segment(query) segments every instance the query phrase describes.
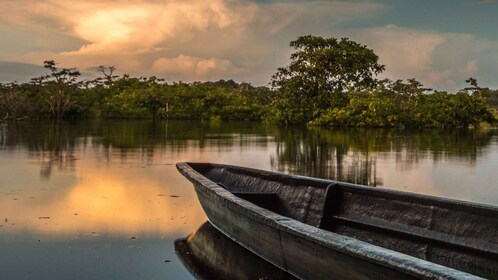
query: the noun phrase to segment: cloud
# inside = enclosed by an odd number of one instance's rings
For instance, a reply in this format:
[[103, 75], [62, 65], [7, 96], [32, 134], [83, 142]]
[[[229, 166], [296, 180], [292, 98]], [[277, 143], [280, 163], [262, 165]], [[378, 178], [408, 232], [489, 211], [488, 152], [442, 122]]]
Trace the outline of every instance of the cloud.
[[[4, 35], [7, 43], [0, 47], [0, 60], [42, 65], [43, 60], [52, 59], [59, 62], [61, 67], [77, 67], [87, 75], [96, 75], [94, 68], [99, 65], [113, 65], [117, 67], [117, 74], [125, 73], [140, 76], [154, 75], [171, 80], [181, 79], [186, 82], [224, 78], [266, 84], [278, 67], [288, 64], [291, 50], [287, 44], [301, 35], [310, 34], [331, 37], [349, 37], [374, 49], [387, 69], [385, 76], [394, 79], [416, 78], [431, 88], [454, 90], [463, 87], [465, 78], [475, 76], [486, 85], [497, 84], [493, 76], [498, 64], [498, 42], [480, 39], [471, 34], [440, 32], [415, 28], [402, 27], [392, 24], [376, 27], [364, 27], [391, 10], [388, 6], [372, 2], [348, 1], [288, 1], [204, 0], [102, 0], [81, 0], [67, 1], [63, 0], [15, 1], [0, 0], [0, 35]], [[31, 47], [19, 48], [11, 42], [29, 40]], [[7, 68], [0, 65], [0, 79], [6, 75]], [[26, 34], [24, 30], [29, 30], [29, 35], [21, 36], [13, 33]], [[17, 32], [2, 32], [2, 27]]]
[[204, 78], [211, 78], [220, 79], [229, 75], [229, 72], [234, 71], [235, 69], [231, 62], [227, 60], [215, 58], [210, 58], [206, 59], [202, 58], [183, 55], [179, 55], [178, 57], [170, 58], [163, 57], [156, 60], [152, 66], [152, 70], [160, 74], [172, 75], [176, 78], [183, 79], [193, 76]]
[[[10, 1], [0, 0], [0, 32], [3, 25], [5, 29], [31, 30], [30, 36], [15, 37], [13, 33], [4, 33], [9, 38], [38, 38], [29, 42], [39, 46], [38, 50], [26, 49], [16, 52], [15, 45], [2, 46], [0, 59], [33, 64], [41, 64], [43, 60], [52, 59], [59, 62], [61, 67], [77, 67], [86, 74], [99, 65], [115, 65], [119, 74], [124, 73], [141, 76], [154, 75], [172, 80], [180, 79], [188, 81], [224, 78], [232, 78], [265, 85], [278, 66], [287, 65], [291, 51], [287, 43], [303, 34], [311, 34], [336, 37], [345, 36], [366, 44], [373, 48], [387, 67], [386, 76], [394, 79], [415, 77], [428, 86], [457, 88], [470, 75], [496, 71], [490, 60], [482, 61], [483, 53], [493, 57], [492, 51], [498, 44], [477, 39], [469, 34], [443, 33], [391, 25], [371, 28], [348, 28], [348, 23], [356, 23], [374, 18], [389, 11], [389, 7], [378, 3], [351, 1], [264, 1], [254, 2], [242, 0], [172, 0], [158, 1], [120, 0], [88, 1], [40, 0], [35, 2], [26, 0]], [[0, 75], [9, 69], [0, 65]]]
[[[243, 0], [174, 0], [156, 1], [120, 0], [90, 1], [40, 0], [35, 2], [26, 0], [10, 1], [0, 1], [0, 26], [38, 30], [47, 41], [62, 35], [73, 38], [73, 44], [66, 44], [64, 50], [45, 48], [39, 51], [26, 51], [0, 56], [0, 60], [7, 60], [28, 63], [40, 63], [44, 60], [51, 59], [61, 62], [60, 66], [91, 69], [98, 65], [115, 65], [120, 72], [136, 75], [152, 75], [167, 74], [171, 77], [185, 77], [187, 81], [213, 77], [229, 72], [225, 78], [236, 78], [265, 85], [276, 68], [287, 63], [289, 51], [288, 42], [305, 33], [319, 33], [345, 22], [376, 15], [385, 10], [385, 6], [380, 4], [339, 1], [307, 1], [259, 3]], [[175, 69], [165, 65], [177, 63], [180, 67]], [[74, 44], [80, 44], [75, 49]]]
[[132, 3], [115, 7], [101, 8], [93, 8], [79, 16], [73, 27], [76, 34], [90, 43], [81, 48], [78, 52], [90, 54], [94, 52], [107, 54], [118, 50], [132, 52], [147, 48], [154, 47], [161, 43], [169, 43], [173, 41], [184, 41], [192, 38], [192, 33], [199, 31], [204, 31], [211, 27], [223, 29], [245, 23], [243, 15], [250, 15], [254, 9], [253, 5], [242, 5], [234, 9], [221, 0], [203, 1], [172, 1], [166, 2]]
[[229, 5], [223, 0], [204, 1], [200, 0], [180, 1], [176, 0], [164, 1], [81, 1], [44, 0], [31, 5], [14, 5], [10, 2], [4, 2], [0, 3], [2, 10], [1, 15], [22, 24], [32, 27], [41, 25], [48, 28], [64, 30], [68, 29], [72, 34], [88, 42], [77, 51], [83, 54], [108, 54], [117, 50], [131, 52], [145, 48], [149, 48], [168, 40], [186, 40], [190, 38], [193, 31], [202, 31], [212, 26], [222, 29], [235, 25], [244, 24], [246, 19], [251, 17], [255, 4], [235, 5]]
[[469, 34], [445, 33], [399, 27], [395, 25], [388, 25], [383, 27], [362, 29], [352, 37], [358, 37], [379, 55], [381, 63], [386, 65], [384, 76], [394, 79], [402, 79], [415, 78], [430, 87], [437, 89], [457, 90], [463, 87], [466, 78], [476, 75], [480, 70], [479, 64], [483, 52], [489, 52], [491, 45], [498, 45], [496, 42], [488, 42], [480, 40]]
[[440, 34], [422, 31], [401, 28], [394, 25], [389, 25], [379, 28], [373, 28], [367, 29], [362, 32], [362, 37], [368, 38], [369, 46], [373, 47], [376, 52], [380, 57], [381, 63], [388, 65], [389, 71], [401, 76], [409, 75], [415, 72], [419, 73], [430, 70], [432, 53], [436, 47], [445, 41], [445, 37]]
[[28, 82], [29, 80], [26, 75], [33, 77], [43, 75], [46, 71], [42, 66], [22, 63], [0, 61], [0, 82], [11, 82], [15, 81], [22, 82]]

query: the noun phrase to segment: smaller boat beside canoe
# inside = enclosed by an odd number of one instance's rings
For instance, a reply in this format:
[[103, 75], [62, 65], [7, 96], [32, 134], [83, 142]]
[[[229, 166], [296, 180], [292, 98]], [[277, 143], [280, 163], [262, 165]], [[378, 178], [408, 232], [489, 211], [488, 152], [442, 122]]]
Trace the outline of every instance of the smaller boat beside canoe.
[[246, 280], [261, 279], [284, 280], [295, 280], [296, 278], [286, 272], [271, 264], [246, 249], [226, 236], [215, 228], [207, 221], [187, 237], [175, 241], [175, 250], [180, 259], [185, 266], [197, 279], [206, 280]]
[[491, 206], [334, 181], [279, 173], [234, 166], [208, 163], [177, 163], [177, 170], [192, 182], [199, 200], [211, 223], [228, 237], [278, 267], [301, 279], [479, 279], [483, 278], [498, 279], [498, 208]]

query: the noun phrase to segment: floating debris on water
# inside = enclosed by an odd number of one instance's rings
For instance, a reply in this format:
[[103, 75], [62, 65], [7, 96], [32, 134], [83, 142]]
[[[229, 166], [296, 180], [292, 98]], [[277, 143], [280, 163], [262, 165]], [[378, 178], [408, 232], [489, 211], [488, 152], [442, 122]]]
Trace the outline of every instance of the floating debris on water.
[[5, 223], [8, 223], [8, 219], [6, 218], [4, 219]]
[[167, 259], [165, 260], [163, 260], [163, 262], [168, 263], [172, 261]]
[[132, 236], [128, 239], [138, 239], [136, 238], [138, 237]]
[[170, 195], [170, 197], [174, 198], [178, 198], [180, 196], [176, 195]]
[[50, 219], [50, 217], [48, 216], [40, 216], [42, 217], [38, 217], [38, 219]]

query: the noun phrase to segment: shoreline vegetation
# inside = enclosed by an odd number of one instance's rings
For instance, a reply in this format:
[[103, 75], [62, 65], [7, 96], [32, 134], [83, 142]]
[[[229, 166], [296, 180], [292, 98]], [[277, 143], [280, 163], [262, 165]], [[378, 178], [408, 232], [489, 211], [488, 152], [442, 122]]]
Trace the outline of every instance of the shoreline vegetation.
[[308, 35], [291, 42], [290, 46], [295, 49], [288, 66], [277, 69], [269, 86], [254, 86], [248, 83], [238, 83], [232, 80], [220, 80], [215, 82], [169, 83], [156, 77], [146, 77], [114, 76], [115, 66], [98, 66], [101, 77], [91, 80], [80, 80], [80, 72], [74, 68], [60, 68], [51, 60], [43, 62], [47, 73], [26, 83], [0, 83], [0, 121], [52, 118], [57, 123], [64, 119], [179, 119], [219, 121], [224, 120], [246, 120], [270, 122], [281, 126], [300, 125], [335, 127], [463, 128], [486, 126], [496, 126], [498, 122], [498, 90], [480, 87], [474, 78], [467, 79], [468, 87], [453, 93], [428, 89], [415, 79], [393, 81], [376, 77], [386, 69], [378, 63], [379, 58], [371, 49], [348, 39], [325, 38]]

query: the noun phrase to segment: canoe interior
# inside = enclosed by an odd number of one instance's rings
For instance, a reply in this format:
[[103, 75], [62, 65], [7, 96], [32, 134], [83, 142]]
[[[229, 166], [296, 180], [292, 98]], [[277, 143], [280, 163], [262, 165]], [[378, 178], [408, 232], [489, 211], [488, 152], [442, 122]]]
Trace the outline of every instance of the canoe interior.
[[400, 192], [365, 187], [319, 179], [292, 176], [276, 173], [231, 166], [199, 163], [188, 163], [192, 168], [214, 182], [241, 198], [279, 214], [325, 230], [348, 236], [379, 246], [490, 279], [498, 279], [498, 209], [492, 207]]

